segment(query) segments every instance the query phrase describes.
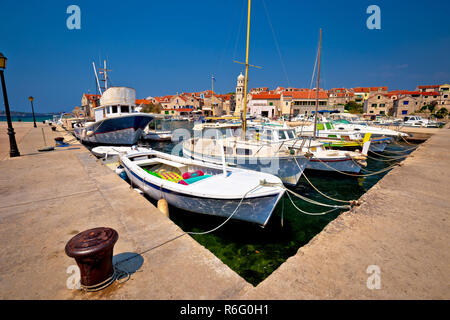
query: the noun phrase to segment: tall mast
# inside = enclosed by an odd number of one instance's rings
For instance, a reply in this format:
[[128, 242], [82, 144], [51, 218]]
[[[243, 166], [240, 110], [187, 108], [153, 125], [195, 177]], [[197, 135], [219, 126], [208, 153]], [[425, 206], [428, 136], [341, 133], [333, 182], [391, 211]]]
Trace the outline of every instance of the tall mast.
[[320, 29], [319, 43], [318, 58], [318, 68], [317, 77], [316, 96], [315, 116], [314, 121], [314, 138], [316, 138], [317, 122], [317, 118], [319, 102], [319, 89], [320, 73], [321, 53], [321, 47], [322, 33], [322, 29]]
[[248, 78], [249, 56], [249, 48], [250, 28], [251, 6], [251, 0], [248, 0], [248, 12], [247, 33], [246, 53], [245, 70], [245, 74], [244, 91], [243, 112], [242, 134], [242, 138], [245, 139], [246, 135], [247, 123], [246, 124], [247, 103], [247, 90]]
[[100, 93], [101, 96], [102, 94], [102, 92], [98, 77], [96, 69], [95, 64], [96, 63], [92, 62], [95, 75], [97, 83], [98, 89]]
[[211, 78], [212, 84], [211, 100], [211, 111], [213, 117], [214, 115], [213, 99], [214, 89], [214, 85], [213, 87], [214, 80], [214, 76], [213, 74]]

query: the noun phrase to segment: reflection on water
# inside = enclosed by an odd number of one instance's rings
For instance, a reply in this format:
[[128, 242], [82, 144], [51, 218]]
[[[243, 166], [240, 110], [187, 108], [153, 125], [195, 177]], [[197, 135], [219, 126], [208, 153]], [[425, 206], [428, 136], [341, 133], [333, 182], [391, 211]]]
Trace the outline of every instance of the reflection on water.
[[[298, 249], [306, 244], [330, 222], [336, 218], [342, 211], [337, 211], [321, 216], [310, 216], [298, 212], [286, 196], [279, 203], [268, 225], [264, 228], [248, 223], [231, 220], [218, 230], [210, 234], [193, 236], [199, 243], [207, 248], [232, 269], [249, 282], [256, 285], [267, 277], [288, 258], [296, 253]], [[336, 173], [324, 173], [313, 171], [304, 172], [310, 181], [322, 192], [336, 199], [347, 200], [356, 200], [381, 179], [387, 172], [367, 177], [351, 177]], [[209, 216], [188, 212], [170, 207], [170, 218], [185, 231], [201, 232], [215, 228], [223, 222], [224, 218]], [[324, 203], [342, 205], [325, 198], [316, 192], [303, 177], [297, 186], [292, 190], [306, 197]], [[330, 209], [311, 204], [295, 198], [294, 202], [303, 210], [309, 212], [322, 212]], [[164, 142], [143, 143], [156, 150], [171, 153], [172, 149], [177, 148], [176, 144]], [[368, 159], [367, 170], [374, 172], [392, 165], [393, 161], [379, 161]], [[410, 149], [409, 145], [398, 143], [389, 145], [386, 149], [396, 151]], [[190, 129], [194, 124], [186, 122], [178, 122], [176, 127]], [[398, 153], [384, 153], [393, 156], [398, 156]], [[156, 201], [148, 199], [152, 202], [156, 205]]]

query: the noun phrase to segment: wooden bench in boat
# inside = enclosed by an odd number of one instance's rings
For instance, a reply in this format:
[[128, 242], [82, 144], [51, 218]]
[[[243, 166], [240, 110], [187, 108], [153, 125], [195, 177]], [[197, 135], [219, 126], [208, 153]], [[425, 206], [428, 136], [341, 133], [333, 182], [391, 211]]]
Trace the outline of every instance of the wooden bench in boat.
[[133, 161], [133, 163], [139, 166], [157, 164], [165, 164], [179, 169], [183, 169], [189, 167], [185, 164], [176, 162], [160, 158], [150, 158], [152, 159], [139, 160]]

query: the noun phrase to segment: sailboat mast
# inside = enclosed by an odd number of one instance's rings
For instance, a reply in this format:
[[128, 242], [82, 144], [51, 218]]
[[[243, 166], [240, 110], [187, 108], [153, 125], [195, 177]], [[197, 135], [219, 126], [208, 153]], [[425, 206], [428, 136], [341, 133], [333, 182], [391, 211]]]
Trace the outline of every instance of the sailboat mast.
[[243, 116], [242, 131], [243, 137], [241, 138], [245, 139], [246, 135], [247, 123], [246, 124], [247, 103], [247, 92], [248, 78], [249, 56], [249, 46], [250, 30], [250, 26], [251, 0], [248, 0], [248, 12], [247, 33], [246, 53], [245, 70], [245, 74], [244, 91], [243, 112]]
[[317, 132], [316, 134], [317, 126], [317, 118], [319, 102], [319, 88], [320, 74], [321, 54], [321, 47], [322, 33], [322, 29], [320, 29], [319, 43], [318, 58], [318, 66], [317, 77], [316, 96], [315, 116], [314, 123], [314, 138], [316, 138]]
[[96, 63], [92, 62], [95, 76], [96, 78], [97, 83], [99, 92], [100, 92], [100, 95], [102, 95], [102, 92], [98, 77], [96, 69], [95, 64]]

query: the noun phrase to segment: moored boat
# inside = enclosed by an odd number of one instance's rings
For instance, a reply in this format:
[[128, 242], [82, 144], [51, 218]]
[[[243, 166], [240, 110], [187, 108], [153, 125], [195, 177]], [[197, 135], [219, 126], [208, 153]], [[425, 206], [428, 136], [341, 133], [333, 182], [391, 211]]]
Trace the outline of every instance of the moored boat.
[[121, 156], [121, 163], [131, 183], [139, 188], [150, 197], [156, 200], [164, 198], [172, 206], [185, 210], [198, 213], [217, 216], [245, 221], [265, 226], [269, 220], [276, 205], [283, 195], [285, 190], [280, 179], [270, 174], [237, 168], [232, 168], [188, 159], [152, 150], [144, 152], [133, 152]]
[[102, 95], [100, 101], [100, 106], [94, 108], [95, 114], [95, 122], [77, 123], [74, 127], [74, 134], [82, 142], [95, 144], [118, 145], [134, 145], [141, 136], [143, 130], [154, 117], [150, 114], [135, 112], [135, 99], [136, 95], [134, 89], [125, 87], [110, 87]]

